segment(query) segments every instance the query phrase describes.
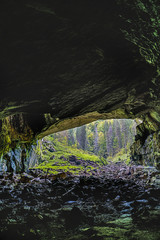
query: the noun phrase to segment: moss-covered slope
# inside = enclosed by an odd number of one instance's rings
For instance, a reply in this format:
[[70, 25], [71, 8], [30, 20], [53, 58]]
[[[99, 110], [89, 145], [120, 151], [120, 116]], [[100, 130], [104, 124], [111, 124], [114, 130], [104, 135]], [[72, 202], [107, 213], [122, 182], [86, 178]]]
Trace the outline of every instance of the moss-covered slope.
[[[75, 175], [84, 174], [89, 176], [91, 174], [95, 171], [97, 172], [99, 168], [105, 164], [107, 164], [107, 161], [103, 158], [97, 157], [99, 156], [89, 154], [85, 151], [75, 148], [67, 146], [64, 144], [57, 141], [59, 140], [54, 140], [54, 139], [53, 135], [47, 137], [43, 139], [43, 142], [39, 141], [38, 145], [35, 151], [37, 155], [38, 161], [36, 165], [34, 168], [42, 170], [49, 173], [49, 174], [53, 174], [55, 175], [59, 173], [63, 173]], [[30, 162], [30, 168], [32, 165], [32, 158]]]

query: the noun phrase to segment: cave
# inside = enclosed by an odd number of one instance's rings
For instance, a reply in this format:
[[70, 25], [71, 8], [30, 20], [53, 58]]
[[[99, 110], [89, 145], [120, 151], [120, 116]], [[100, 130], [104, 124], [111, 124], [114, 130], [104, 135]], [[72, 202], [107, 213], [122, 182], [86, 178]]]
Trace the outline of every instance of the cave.
[[137, 150], [143, 147], [145, 140], [149, 135], [158, 133], [160, 121], [159, 110], [159, 42], [158, 28], [159, 20], [159, 5], [157, 1], [130, 1], [121, 0], [114, 2], [110, 0], [98, 2], [69, 0], [67, 4], [63, 1], [49, 0], [45, 2], [24, 0], [23, 2], [8, 0], [2, 2], [1, 13], [1, 45], [0, 117], [0, 155], [4, 154], [20, 145], [25, 149], [35, 141], [49, 134], [85, 124], [100, 119], [132, 119], [139, 118], [144, 122], [138, 126], [134, 155], [141, 155]]
[[[52, 239], [53, 236], [46, 235], [45, 222], [47, 210], [37, 213], [42, 209], [37, 207], [37, 212], [32, 211], [33, 206], [26, 205], [27, 194], [32, 193], [32, 186], [23, 186], [21, 190], [22, 197], [5, 183], [4, 174], [9, 182], [13, 179], [13, 161], [17, 172], [24, 179], [28, 169], [27, 162], [38, 141], [51, 134], [73, 128], [82, 126], [97, 120], [122, 119], [138, 119], [142, 121], [137, 125], [135, 140], [131, 147], [131, 157], [134, 162], [142, 165], [147, 161], [156, 168], [157, 183], [159, 178], [160, 162], [160, 107], [159, 84], [160, 70], [159, 64], [160, 46], [159, 28], [160, 20], [160, 6], [158, 0], [114, 0], [48, 0], [44, 1], [40, 0], [4, 0], [1, 2], [0, 15], [1, 24], [0, 31], [0, 120], [0, 165], [6, 162], [5, 173], [0, 172], [2, 198], [1, 205], [5, 205], [5, 199], [12, 199], [5, 208], [1, 207], [1, 212], [3, 229], [0, 233], [2, 239], [10, 239], [11, 235], [19, 239]], [[131, 237], [128, 229], [123, 236], [122, 223], [123, 217], [119, 219], [120, 222], [113, 223], [112, 218], [105, 221], [111, 221], [108, 225], [98, 226], [101, 216], [97, 217], [94, 228], [89, 228], [85, 223], [81, 231], [72, 236], [72, 222], [75, 230], [81, 223], [75, 216], [83, 220], [84, 216], [81, 209], [77, 207], [77, 199], [72, 199], [73, 206], [69, 212], [71, 202], [65, 207], [61, 213], [62, 222], [60, 221], [56, 231], [58, 240], [65, 239], [60, 233], [64, 220], [65, 229], [69, 229], [68, 239], [89, 239], [105, 239], [110, 236], [115, 240], [119, 233], [122, 239], [144, 239], [145, 227], [152, 225], [151, 233], [147, 233], [148, 239], [159, 239], [160, 234], [158, 230], [160, 213], [158, 203], [160, 194], [158, 186], [142, 191], [141, 186], [134, 185], [132, 194], [141, 193], [142, 198], [137, 197], [132, 203], [129, 198], [122, 204], [121, 196], [115, 193], [116, 186], [123, 184], [126, 194], [132, 183], [113, 182], [109, 199], [114, 199], [113, 204], [125, 205], [133, 214], [132, 222], [139, 217], [139, 222], [144, 220], [146, 225], [141, 228], [139, 233], [135, 232]], [[64, 184], [60, 179], [55, 188], [58, 194], [51, 197], [52, 186], [48, 185], [45, 196], [45, 186], [33, 187], [37, 197], [36, 202], [41, 191], [47, 199], [54, 199], [58, 209], [58, 202], [61, 196], [66, 197], [68, 193], [63, 191], [65, 187], [60, 186]], [[19, 204], [23, 201], [23, 208], [15, 208], [23, 212], [24, 218], [14, 219], [14, 199]], [[88, 185], [91, 193], [101, 188], [99, 180], [87, 180]], [[82, 178], [74, 184], [76, 191], [82, 187], [85, 200], [85, 179]], [[113, 216], [116, 210], [108, 205], [106, 211], [111, 211]], [[105, 182], [101, 186], [109, 189], [111, 182]], [[36, 230], [28, 223], [36, 221]], [[130, 224], [130, 214], [124, 218]], [[93, 220], [90, 215], [87, 219], [91, 225]], [[92, 211], [96, 216], [96, 209], [90, 205]], [[69, 218], [74, 219], [70, 224], [65, 220]], [[66, 184], [66, 189], [72, 193], [70, 186]], [[16, 231], [14, 225], [22, 224]], [[53, 224], [46, 229], [56, 229]], [[117, 235], [114, 235], [114, 224], [117, 224], [115, 230]], [[41, 224], [43, 235], [39, 233]], [[25, 230], [26, 220], [29, 227]], [[100, 196], [106, 193], [101, 190]], [[152, 205], [151, 210], [146, 205]], [[3, 216], [7, 214], [9, 220]], [[102, 213], [104, 208], [99, 209]]]

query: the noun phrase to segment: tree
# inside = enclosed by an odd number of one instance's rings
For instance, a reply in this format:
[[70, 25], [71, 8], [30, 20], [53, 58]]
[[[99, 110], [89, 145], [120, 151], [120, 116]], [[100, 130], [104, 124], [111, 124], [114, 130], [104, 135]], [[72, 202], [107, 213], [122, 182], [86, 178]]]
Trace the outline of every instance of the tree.
[[99, 121], [93, 122], [89, 124], [76, 128], [54, 134], [55, 138], [66, 145], [71, 146], [76, 146], [80, 149], [86, 150], [91, 153], [107, 158], [107, 156], [113, 157], [120, 152], [128, 152], [130, 147], [133, 143], [135, 138], [136, 129], [136, 125], [137, 125], [136, 121], [123, 119], [114, 120]]
[[112, 125], [110, 124], [107, 135], [107, 152], [109, 155], [110, 156], [114, 155], [113, 154], [113, 147], [112, 149], [113, 144], [113, 140], [112, 133], [113, 135]]
[[86, 148], [86, 125], [84, 125], [82, 126], [77, 128], [76, 133], [76, 137], [78, 145], [78, 148], [85, 150]]
[[98, 154], [98, 148], [99, 150], [98, 141], [98, 131], [97, 127], [98, 123], [96, 122], [95, 121], [94, 135], [94, 152], [97, 156]]
[[71, 146], [75, 144], [74, 130], [75, 129], [69, 129], [68, 132], [68, 145]]

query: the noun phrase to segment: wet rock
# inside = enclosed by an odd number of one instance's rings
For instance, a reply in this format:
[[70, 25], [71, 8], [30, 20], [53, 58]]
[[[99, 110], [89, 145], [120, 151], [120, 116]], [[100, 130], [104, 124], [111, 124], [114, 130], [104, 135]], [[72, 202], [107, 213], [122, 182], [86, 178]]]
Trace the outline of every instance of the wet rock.
[[45, 155], [47, 155], [49, 153], [46, 151], [41, 152]]
[[14, 177], [14, 173], [9, 173], [5, 175], [4, 178], [6, 180], [13, 180]]
[[[34, 178], [32, 181], [11, 186], [11, 184], [4, 186], [0, 185], [0, 198], [2, 202], [0, 202], [0, 222], [2, 226], [2, 229], [9, 228], [9, 223], [4, 219], [12, 219], [17, 221], [13, 223], [17, 234], [24, 233], [24, 229], [28, 229], [29, 232], [32, 228], [36, 232], [41, 229], [39, 233], [40, 239], [46, 239], [47, 233], [48, 231], [57, 239], [70, 239], [74, 239], [72, 236], [80, 236], [72, 233], [75, 231], [79, 232], [83, 227], [102, 226], [101, 227], [116, 219], [120, 216], [127, 221], [127, 216], [133, 217], [133, 222], [140, 218], [143, 224], [142, 217], [147, 216], [149, 214], [147, 209], [159, 207], [160, 190], [151, 188], [146, 189], [144, 186], [139, 184], [139, 179], [136, 184], [133, 178], [129, 180], [127, 179], [117, 178], [113, 179], [113, 171], [111, 171], [110, 179], [105, 178], [89, 177], [82, 176], [71, 179], [65, 178], [67, 179], [58, 178], [52, 181], [49, 174], [46, 179]], [[18, 230], [18, 218], [20, 222], [20, 227]], [[46, 230], [46, 235], [42, 236], [42, 232], [44, 233]], [[18, 235], [17, 239], [24, 239]], [[69, 232], [71, 233], [72, 237], [69, 238]], [[12, 181], [8, 179], [4, 181], [10, 182]], [[84, 235], [83, 235], [78, 239], [83, 239]], [[18, 179], [21, 175], [17, 175]], [[1, 212], [1, 206], [3, 211]]]
[[65, 220], [66, 227], [71, 228], [76, 227], [83, 221], [84, 217], [84, 216], [81, 210], [77, 207], [72, 207], [74, 208], [70, 211], [66, 211], [62, 216], [66, 219]]
[[143, 179], [147, 179], [148, 177], [148, 173], [144, 173], [138, 176], [140, 177], [138, 178]]
[[80, 165], [82, 164], [80, 160], [79, 162], [78, 159], [75, 163], [75, 165], [79, 166]]
[[67, 178], [67, 174], [64, 172], [62, 172], [56, 175], [55, 176], [56, 179], [66, 179]]
[[150, 174], [150, 178], [155, 177], [156, 177], [160, 176], [160, 171], [155, 171], [151, 173]]
[[36, 177], [44, 173], [43, 172], [43, 171], [39, 169], [29, 169], [27, 172], [28, 174], [34, 176], [32, 177]]
[[22, 174], [21, 175], [20, 182], [24, 183], [28, 183], [34, 179], [34, 177], [28, 174], [24, 173]]
[[3, 186], [7, 185], [8, 181], [6, 180], [2, 180], [0, 184]]
[[56, 157], [54, 155], [50, 157], [50, 160], [52, 160]]
[[118, 202], [120, 199], [120, 197], [121, 196], [117, 195], [114, 200], [116, 202]]
[[63, 156], [61, 156], [60, 159], [66, 161], [67, 159]]
[[159, 171], [160, 169], [160, 163], [158, 163], [156, 167]]
[[56, 151], [54, 147], [53, 149], [53, 146], [48, 149], [49, 152], [55, 152]]
[[70, 156], [69, 157], [69, 161], [72, 162], [76, 162], [77, 160], [76, 156], [72, 155]]
[[4, 176], [3, 172], [0, 172], [0, 180], [4, 178]]

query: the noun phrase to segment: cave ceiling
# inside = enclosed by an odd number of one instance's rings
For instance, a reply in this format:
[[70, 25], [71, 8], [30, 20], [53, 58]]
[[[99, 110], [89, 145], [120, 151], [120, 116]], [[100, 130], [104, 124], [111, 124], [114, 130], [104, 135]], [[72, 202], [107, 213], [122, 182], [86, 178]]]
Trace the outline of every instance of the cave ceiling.
[[0, 127], [2, 132], [5, 125], [12, 135], [12, 140], [17, 137], [21, 140], [28, 141], [36, 136], [41, 137], [53, 132], [81, 125], [97, 119], [118, 118], [141, 118], [149, 132], [158, 131], [160, 124], [160, 113], [159, 82], [160, 68], [159, 64], [160, 42], [160, 5], [158, 0], [119, 0], [115, 1], [111, 0], [31, 0], [2, 0], [0, 4], [0, 88]]

